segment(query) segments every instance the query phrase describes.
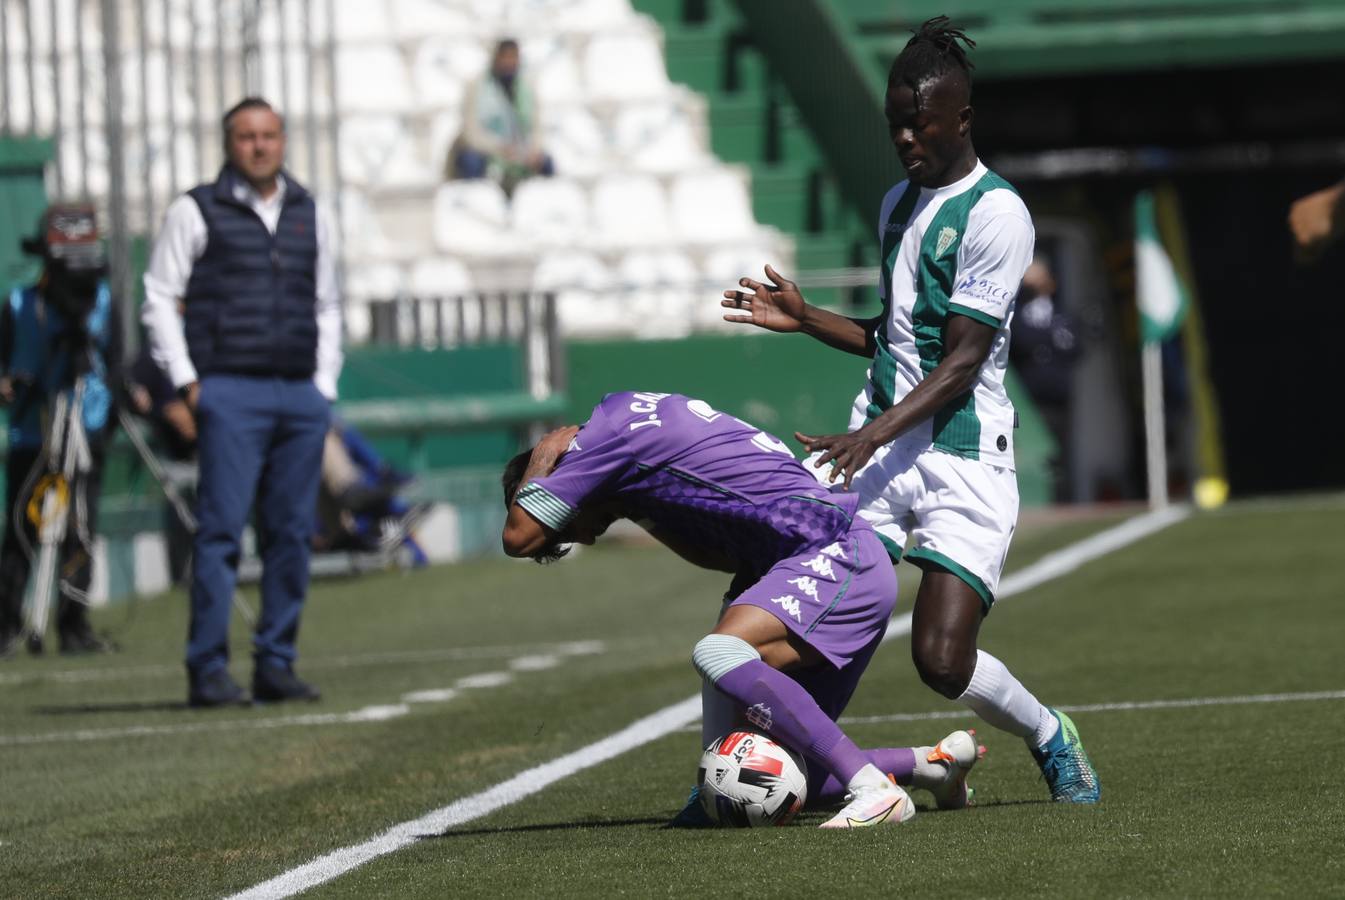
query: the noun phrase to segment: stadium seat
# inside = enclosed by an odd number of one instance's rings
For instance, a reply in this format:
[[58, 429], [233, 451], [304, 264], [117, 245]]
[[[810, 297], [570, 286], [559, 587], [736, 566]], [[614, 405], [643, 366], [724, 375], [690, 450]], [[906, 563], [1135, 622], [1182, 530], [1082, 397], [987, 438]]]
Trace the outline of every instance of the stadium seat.
[[584, 94], [583, 81], [574, 55], [562, 46], [547, 54], [535, 54], [527, 47], [522, 50], [526, 74], [534, 87], [543, 116], [548, 115], [553, 107], [580, 102]]
[[424, 109], [438, 109], [461, 106], [467, 84], [484, 72], [489, 63], [488, 52], [481, 42], [473, 38], [436, 36], [423, 40], [415, 52], [412, 73], [418, 104]]
[[[338, 71], [337, 83], [339, 107], [343, 113], [367, 112], [378, 113], [393, 113], [410, 111], [415, 103], [406, 66], [401, 55], [394, 46], [386, 44], [375, 45], [362, 44], [358, 45], [338, 45], [336, 52]], [[373, 4], [345, 3], [340, 5], [340, 9], [369, 6], [375, 8]]]
[[683, 174], [677, 178], [671, 190], [672, 217], [676, 233], [685, 241], [706, 244], [750, 239], [757, 229], [745, 180], [730, 169], [715, 170]]
[[501, 188], [493, 181], [483, 180], [453, 181], [441, 185], [435, 194], [433, 220], [434, 241], [439, 250], [449, 254], [492, 255], [511, 252], [517, 245], [509, 231], [509, 217], [508, 202]]
[[[392, 26], [393, 22], [384, 3], [345, 2], [333, 4], [336, 12], [335, 31], [339, 50], [346, 50], [352, 45], [391, 41], [394, 37]], [[315, 34], [325, 34], [327, 30], [314, 27]], [[346, 71], [359, 72], [359, 68], [352, 70], [347, 67]], [[312, 4], [319, 8], [325, 4]]]
[[552, 156], [558, 173], [569, 176], [586, 177], [595, 176], [608, 169], [607, 139], [597, 119], [586, 109], [578, 106], [561, 109], [550, 109], [543, 105], [542, 110], [542, 145]]
[[635, 18], [630, 0], [515, 0], [523, 7], [531, 6], [545, 9], [549, 14], [548, 20], [551, 26], [564, 31], [596, 34], [629, 25]]
[[584, 53], [584, 75], [587, 95], [591, 100], [613, 102], [651, 99], [665, 96], [670, 90], [661, 47], [657, 38], [649, 33], [598, 34], [589, 41]]
[[593, 215], [595, 227], [595, 237], [605, 245], [618, 248], [661, 243], [671, 237], [666, 197], [663, 189], [656, 179], [649, 175], [619, 174], [605, 177], [598, 183], [593, 192]]
[[664, 101], [634, 103], [623, 108], [616, 119], [613, 131], [615, 154], [628, 166], [636, 170], [657, 173], [672, 173], [690, 170], [712, 164], [712, 159], [704, 150], [704, 141], [687, 109], [685, 98], [670, 98]]
[[469, 293], [473, 286], [473, 278], [467, 266], [459, 260], [451, 257], [441, 256], [418, 261], [413, 265], [408, 281], [408, 288], [411, 296], [419, 299], [445, 297], [458, 297]]
[[394, 264], [376, 262], [349, 266], [346, 272], [343, 288], [346, 299], [351, 303], [368, 303], [374, 301], [386, 301], [398, 298], [404, 292], [405, 280], [402, 268]]
[[476, 37], [479, 21], [464, 2], [446, 2], [442, 0], [392, 0], [391, 5], [396, 36], [400, 41], [413, 42], [429, 37]]
[[768, 263], [786, 276], [794, 275], [788, 268], [784, 251], [764, 243], [733, 244], [715, 249], [707, 255], [702, 271], [710, 290], [720, 291], [734, 287], [742, 276], [747, 276], [759, 280], [764, 277], [764, 266]]
[[399, 117], [392, 115], [363, 115], [344, 118], [341, 124], [339, 160], [343, 179], [355, 186], [367, 188], [432, 188], [439, 181], [438, 174], [429, 161], [415, 157], [415, 142]]
[[[391, 251], [391, 246], [366, 195], [361, 191], [347, 188], [340, 195], [341, 214], [339, 221], [342, 231], [342, 249], [348, 263], [366, 264], [387, 257]], [[328, 205], [329, 212], [336, 218], [333, 209]]]
[[638, 337], [663, 339], [685, 336], [691, 332], [700, 276], [698, 269], [685, 253], [667, 250], [642, 250], [627, 254], [617, 267], [617, 285], [620, 291], [619, 307], [628, 320], [628, 324]]
[[574, 181], [561, 178], [537, 178], [523, 182], [516, 190], [512, 200], [512, 215], [513, 229], [530, 242], [546, 246], [561, 246], [574, 243], [576, 236], [585, 234], [589, 225], [588, 199], [582, 187]]
[[534, 291], [556, 293], [558, 315], [561, 331], [567, 336], [593, 337], [630, 334], [631, 322], [623, 313], [619, 297], [613, 293], [614, 284], [611, 271], [593, 254], [564, 251], [549, 253], [542, 258], [534, 273], [533, 280]]

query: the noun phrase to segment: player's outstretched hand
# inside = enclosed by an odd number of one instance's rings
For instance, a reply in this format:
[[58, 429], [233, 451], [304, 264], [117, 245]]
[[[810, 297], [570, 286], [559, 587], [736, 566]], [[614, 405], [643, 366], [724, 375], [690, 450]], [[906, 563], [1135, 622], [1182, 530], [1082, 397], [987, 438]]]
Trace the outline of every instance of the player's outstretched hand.
[[805, 318], [807, 306], [795, 283], [784, 278], [768, 264], [764, 271], [770, 283], [762, 283], [746, 277], [740, 279], [739, 285], [747, 290], [725, 290], [721, 306], [734, 312], [723, 315], [725, 321], [753, 325], [784, 334], [801, 330]]
[[843, 487], [849, 491], [854, 476], [872, 457], [878, 445], [866, 435], [863, 428], [846, 434], [817, 436], [810, 436], [795, 431], [795, 438], [803, 444], [811, 454], [822, 450], [822, 454], [813, 464], [816, 469], [829, 464], [833, 467], [827, 479], [830, 484], [839, 477], [844, 476]]

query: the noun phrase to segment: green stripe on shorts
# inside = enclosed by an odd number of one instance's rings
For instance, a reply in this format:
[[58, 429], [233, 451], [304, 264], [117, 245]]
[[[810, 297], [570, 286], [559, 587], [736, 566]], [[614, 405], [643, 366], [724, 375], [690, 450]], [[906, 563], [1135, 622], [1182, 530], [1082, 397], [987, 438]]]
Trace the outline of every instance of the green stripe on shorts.
[[982, 601], [987, 614], [994, 604], [994, 597], [983, 581], [964, 567], [939, 552], [917, 546], [907, 553], [907, 560], [926, 571], [932, 568], [943, 569], [963, 581], [976, 592]]

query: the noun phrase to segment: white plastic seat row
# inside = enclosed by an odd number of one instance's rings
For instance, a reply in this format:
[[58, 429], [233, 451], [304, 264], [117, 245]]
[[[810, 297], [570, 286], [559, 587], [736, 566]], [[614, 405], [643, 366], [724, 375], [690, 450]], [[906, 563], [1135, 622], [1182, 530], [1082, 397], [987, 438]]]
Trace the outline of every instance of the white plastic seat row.
[[758, 233], [745, 183], [729, 170], [712, 170], [678, 175], [668, 192], [654, 176], [632, 174], [616, 175], [600, 179], [589, 197], [575, 181], [561, 178], [528, 180], [518, 187], [512, 206], [497, 185], [487, 180], [448, 182], [437, 189], [434, 204], [434, 240], [440, 251], [490, 255], [539, 246], [581, 245], [587, 241], [613, 248], [657, 245], [670, 242], [697, 244], [745, 242]]

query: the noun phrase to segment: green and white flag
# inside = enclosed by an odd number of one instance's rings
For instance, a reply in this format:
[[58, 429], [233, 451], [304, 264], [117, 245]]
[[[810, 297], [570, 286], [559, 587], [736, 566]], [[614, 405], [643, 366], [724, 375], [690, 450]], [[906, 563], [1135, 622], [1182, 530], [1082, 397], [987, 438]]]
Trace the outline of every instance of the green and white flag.
[[1167, 340], [1179, 330], [1190, 304], [1189, 291], [1176, 272], [1158, 231], [1154, 195], [1151, 191], [1144, 191], [1137, 195], [1135, 203], [1135, 251], [1137, 300], [1141, 323], [1141, 338], [1144, 343], [1153, 343]]

